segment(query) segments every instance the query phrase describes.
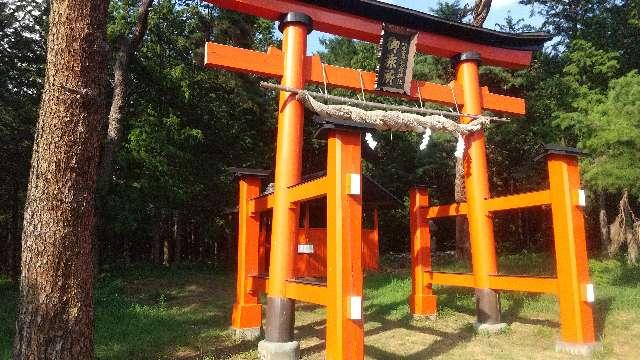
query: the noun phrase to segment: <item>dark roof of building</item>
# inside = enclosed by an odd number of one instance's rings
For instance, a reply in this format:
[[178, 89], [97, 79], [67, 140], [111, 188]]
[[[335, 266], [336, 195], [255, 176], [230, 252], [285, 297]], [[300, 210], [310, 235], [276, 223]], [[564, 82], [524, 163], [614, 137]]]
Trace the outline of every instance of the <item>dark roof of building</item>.
[[399, 6], [374, 0], [300, 0], [303, 2], [384, 22], [426, 32], [449, 36], [456, 38], [501, 48], [533, 51], [541, 49], [546, 41], [550, 40], [552, 36], [545, 32], [511, 33], [504, 32], [478, 27], [468, 24], [460, 23]]

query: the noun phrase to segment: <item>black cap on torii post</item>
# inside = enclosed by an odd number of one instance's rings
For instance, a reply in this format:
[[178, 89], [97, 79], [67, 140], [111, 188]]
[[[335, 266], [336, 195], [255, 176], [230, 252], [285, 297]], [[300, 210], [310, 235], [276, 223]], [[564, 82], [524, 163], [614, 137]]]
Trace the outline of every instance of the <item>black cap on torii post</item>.
[[468, 51], [459, 54], [451, 58], [451, 62], [454, 68], [461, 62], [466, 61], [475, 61], [479, 63], [481, 62], [481, 56], [478, 52], [472, 51]]
[[305, 25], [309, 34], [313, 31], [313, 22], [311, 17], [303, 13], [297, 12], [288, 12], [290, 13], [283, 14], [280, 18], [278, 26], [279, 32], [283, 32], [285, 25], [292, 23], [297, 23]]

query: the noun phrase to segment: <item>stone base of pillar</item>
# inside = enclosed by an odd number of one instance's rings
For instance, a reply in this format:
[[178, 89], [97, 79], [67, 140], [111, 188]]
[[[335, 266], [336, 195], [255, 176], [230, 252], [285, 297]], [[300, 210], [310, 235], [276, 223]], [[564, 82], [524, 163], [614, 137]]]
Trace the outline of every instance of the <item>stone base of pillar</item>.
[[565, 342], [561, 341], [557, 341], [555, 349], [557, 353], [558, 352], [568, 353], [573, 355], [586, 356], [592, 356], [593, 352], [601, 349], [601, 343], [597, 342], [584, 344], [570, 343]]
[[234, 338], [241, 340], [246, 340], [253, 341], [258, 339], [261, 335], [261, 327], [249, 328], [237, 328], [231, 327], [230, 330], [232, 331]]
[[503, 332], [509, 326], [505, 323], [489, 324], [482, 324], [477, 322], [475, 323], [474, 324], [474, 328], [477, 333], [486, 334], [495, 334]]
[[300, 356], [300, 351], [299, 343], [296, 341], [283, 343], [271, 342], [264, 340], [259, 342], [258, 346], [259, 360], [298, 360]]

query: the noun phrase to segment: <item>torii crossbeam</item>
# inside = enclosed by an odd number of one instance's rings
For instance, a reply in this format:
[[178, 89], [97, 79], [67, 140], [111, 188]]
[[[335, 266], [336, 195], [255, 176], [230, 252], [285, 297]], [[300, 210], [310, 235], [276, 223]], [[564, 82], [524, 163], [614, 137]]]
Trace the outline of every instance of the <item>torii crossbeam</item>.
[[[260, 180], [255, 174], [240, 174], [240, 199], [238, 285], [231, 326], [237, 330], [260, 330], [262, 321], [258, 293], [267, 291], [266, 339], [259, 344], [261, 359], [297, 359], [298, 346], [293, 337], [295, 299], [327, 306], [326, 359], [363, 359], [362, 279], [361, 254], [360, 135], [357, 130], [338, 127], [328, 131], [328, 176], [301, 185], [302, 140], [304, 117], [303, 106], [292, 93], [280, 92], [274, 190], [272, 195], [259, 196]], [[218, 6], [280, 22], [280, 29], [283, 33], [283, 50], [272, 48], [263, 53], [212, 43], [206, 45], [205, 66], [281, 79], [281, 86], [303, 90], [307, 82], [374, 93], [375, 73], [323, 64], [318, 56], [307, 56], [307, 34], [316, 30], [374, 43], [379, 43], [383, 24], [403, 26], [417, 32], [417, 50], [422, 53], [455, 59], [456, 80], [447, 86], [413, 80], [408, 97], [448, 105], [461, 104], [463, 114], [480, 115], [484, 110], [513, 115], [525, 114], [525, 100], [492, 93], [479, 85], [478, 70], [479, 62], [514, 69], [526, 68], [531, 62], [532, 52], [541, 48], [550, 36], [541, 33], [509, 34], [452, 22], [426, 14], [373, 0], [205, 0]], [[466, 136], [465, 170], [468, 200], [465, 205], [469, 221], [474, 264], [479, 323], [494, 324], [500, 321], [498, 296], [490, 284], [490, 275], [497, 273], [492, 224], [486, 200], [489, 194], [484, 134], [480, 131]], [[327, 198], [328, 247], [326, 284], [299, 283], [293, 279], [293, 260], [299, 201], [323, 196]], [[264, 262], [260, 259], [259, 230], [260, 211], [273, 210], [268, 280], [259, 274]], [[411, 298], [412, 310], [435, 311], [435, 301], [427, 294], [415, 291]], [[470, 117], [461, 117], [462, 123], [471, 121]], [[389, 92], [378, 95], [399, 96]]]

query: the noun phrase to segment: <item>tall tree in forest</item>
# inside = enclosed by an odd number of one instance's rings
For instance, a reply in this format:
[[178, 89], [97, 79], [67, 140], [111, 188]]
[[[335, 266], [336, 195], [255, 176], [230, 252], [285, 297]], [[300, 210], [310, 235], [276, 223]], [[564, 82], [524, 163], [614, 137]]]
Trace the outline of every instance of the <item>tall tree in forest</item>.
[[122, 143], [122, 120], [127, 90], [127, 82], [128, 68], [131, 57], [135, 51], [139, 48], [146, 33], [149, 13], [154, 0], [141, 0], [135, 25], [131, 35], [122, 35], [117, 40], [118, 49], [115, 55], [116, 61], [114, 66], [113, 89], [112, 101], [108, 119], [108, 123], [107, 138], [104, 147], [100, 169], [99, 180], [99, 186], [102, 187], [106, 186], [112, 177], [113, 167], [113, 158], [115, 153]]
[[105, 88], [107, 57], [106, 28], [108, 1], [98, 0], [55, 1], [51, 1], [47, 53], [47, 64], [43, 95], [37, 127], [24, 217], [22, 269], [20, 291], [20, 301], [14, 346], [14, 359], [93, 359], [93, 290], [92, 245], [94, 218], [94, 197], [100, 148], [101, 128], [105, 112]]
[[[117, 40], [117, 50], [115, 54], [115, 63], [113, 69], [113, 95], [107, 123], [107, 136], [104, 143], [98, 177], [98, 191], [102, 196], [98, 196], [98, 214], [97, 223], [101, 225], [104, 221], [104, 200], [113, 176], [114, 157], [122, 143], [123, 132], [122, 127], [123, 115], [127, 93], [127, 80], [131, 58], [140, 46], [147, 30], [148, 20], [153, 0], [141, 0], [137, 13], [136, 21], [133, 30], [119, 36]], [[99, 263], [99, 237], [95, 236], [94, 259], [96, 267]], [[125, 243], [126, 241], [124, 256], [126, 263], [131, 259], [128, 244], [130, 239], [124, 238]]]

